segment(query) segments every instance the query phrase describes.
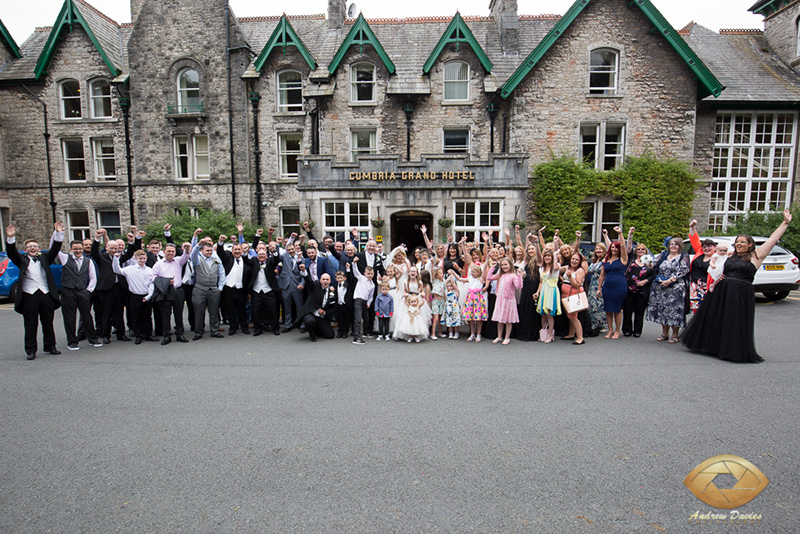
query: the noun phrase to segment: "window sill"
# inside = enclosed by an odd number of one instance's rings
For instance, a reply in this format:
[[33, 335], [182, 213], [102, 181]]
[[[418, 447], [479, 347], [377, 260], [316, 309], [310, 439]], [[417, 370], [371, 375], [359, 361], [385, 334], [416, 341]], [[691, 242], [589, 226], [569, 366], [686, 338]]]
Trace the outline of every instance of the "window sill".
[[445, 106], [470, 106], [474, 104], [475, 103], [471, 100], [442, 100], [442, 105]]
[[615, 93], [613, 94], [586, 94], [587, 99], [593, 98], [600, 99], [619, 99], [624, 98], [625, 95], [620, 93]]
[[205, 119], [208, 115], [204, 112], [196, 112], [194, 113], [169, 113], [165, 114], [165, 118], [172, 120], [181, 119]]
[[351, 101], [349, 106], [356, 107], [373, 107], [377, 106], [377, 101]]
[[278, 117], [301, 117], [306, 115], [306, 111], [278, 111], [274, 113], [273, 112], [273, 116]]
[[111, 116], [113, 117], [101, 117], [85, 119], [85, 122], [90, 123], [115, 123], [120, 122], [118, 118]]

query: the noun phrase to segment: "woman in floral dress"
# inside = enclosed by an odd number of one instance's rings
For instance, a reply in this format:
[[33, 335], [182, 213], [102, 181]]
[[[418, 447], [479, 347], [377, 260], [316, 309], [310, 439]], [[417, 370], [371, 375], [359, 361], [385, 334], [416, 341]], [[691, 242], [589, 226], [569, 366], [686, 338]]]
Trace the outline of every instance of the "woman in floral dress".
[[602, 294], [598, 293], [599, 287], [599, 279], [602, 271], [603, 259], [607, 252], [606, 246], [602, 243], [598, 243], [595, 247], [588, 270], [590, 275], [589, 288], [587, 292], [588, 298], [592, 329], [598, 332], [602, 332], [607, 330], [606, 315], [604, 309], [604, 304]]
[[[680, 328], [685, 325], [687, 287], [686, 276], [689, 272], [689, 256], [683, 252], [683, 244], [681, 239], [676, 237], [670, 240], [668, 249], [661, 254], [654, 268], [651, 292], [646, 317], [648, 321], [659, 323], [662, 327], [662, 335], [658, 337], [658, 341], [679, 342], [678, 336]], [[668, 337], [670, 328], [672, 328], [672, 338]]]

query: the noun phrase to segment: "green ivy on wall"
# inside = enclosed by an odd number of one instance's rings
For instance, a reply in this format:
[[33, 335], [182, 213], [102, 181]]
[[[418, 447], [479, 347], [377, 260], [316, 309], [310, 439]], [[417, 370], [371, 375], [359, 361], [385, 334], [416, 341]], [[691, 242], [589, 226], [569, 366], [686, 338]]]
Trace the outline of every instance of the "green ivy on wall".
[[652, 251], [661, 251], [664, 237], [673, 235], [686, 236], [692, 215], [692, 202], [698, 177], [688, 164], [671, 159], [660, 159], [651, 154], [646, 154], [640, 157], [628, 157], [623, 167], [610, 171], [600, 172], [565, 156], [537, 165], [533, 170], [530, 190], [534, 205], [534, 217], [551, 231], [558, 228], [562, 235], [570, 235], [581, 228], [585, 212], [580, 203], [587, 197], [596, 195], [612, 197], [621, 200], [623, 208], [622, 218], [626, 236], [628, 227], [635, 226], [635, 239], [646, 244]]

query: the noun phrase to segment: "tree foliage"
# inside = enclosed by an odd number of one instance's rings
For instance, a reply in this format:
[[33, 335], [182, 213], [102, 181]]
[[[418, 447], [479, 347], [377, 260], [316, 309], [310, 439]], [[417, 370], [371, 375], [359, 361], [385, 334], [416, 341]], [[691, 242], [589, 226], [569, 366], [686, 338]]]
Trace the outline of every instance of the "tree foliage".
[[[746, 235], [768, 237], [783, 221], [783, 211], [765, 212], [753, 212], [747, 211], [735, 224], [723, 232], [718, 232], [719, 235]], [[779, 242], [779, 244], [796, 255], [800, 254], [800, 204], [795, 203], [790, 208], [793, 218], [792, 222]]]
[[625, 228], [632, 226], [636, 228], [635, 239], [644, 243], [653, 250], [661, 250], [664, 237], [687, 234], [692, 212], [692, 200], [698, 177], [688, 164], [672, 159], [660, 159], [650, 153], [639, 157], [628, 157], [624, 166], [611, 171], [601, 172], [565, 156], [538, 165], [534, 168], [531, 184], [531, 192], [535, 207], [534, 213], [540, 223], [552, 229], [558, 229], [566, 236], [580, 229], [585, 215], [580, 202], [591, 196], [606, 196], [621, 199], [623, 208], [622, 221]]
[[145, 242], [154, 238], [161, 239], [163, 235], [163, 228], [165, 224], [172, 224], [171, 234], [177, 244], [191, 239], [196, 228], [201, 228], [203, 232], [200, 237], [210, 236], [215, 242], [222, 233], [228, 237], [238, 235], [236, 224], [240, 222], [244, 225], [244, 235], [249, 242], [257, 230], [247, 221], [235, 218], [230, 211], [217, 211], [199, 207], [195, 210], [196, 216], [191, 215], [193, 206], [187, 203], [182, 203], [178, 209], [178, 213], [168, 214], [164, 216], [159, 220], [149, 222], [143, 229], [147, 232]]

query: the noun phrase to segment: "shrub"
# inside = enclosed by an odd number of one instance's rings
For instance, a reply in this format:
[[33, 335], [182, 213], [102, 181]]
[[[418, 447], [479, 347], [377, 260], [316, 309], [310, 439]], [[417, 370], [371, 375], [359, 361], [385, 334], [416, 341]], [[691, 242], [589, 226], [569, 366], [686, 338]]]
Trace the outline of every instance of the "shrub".
[[201, 228], [203, 231], [200, 237], [210, 236], [216, 242], [221, 233], [229, 237], [238, 235], [236, 224], [241, 221], [244, 225], [244, 235], [248, 241], [252, 240], [256, 229], [247, 221], [237, 220], [230, 211], [217, 211], [205, 208], [196, 208], [197, 217], [191, 216], [191, 205], [185, 203], [180, 206], [177, 214], [167, 214], [159, 220], [150, 222], [143, 229], [147, 232], [145, 242], [155, 238], [161, 239], [163, 235], [163, 228], [165, 224], [172, 224], [171, 232], [175, 243], [179, 244], [185, 241], [190, 241], [196, 228]]
[[[736, 236], [743, 234], [768, 237], [783, 221], [783, 211], [765, 212], [753, 212], [747, 211], [733, 226], [729, 226], [726, 231], [716, 233]], [[793, 204], [790, 209], [793, 217], [792, 223], [779, 241], [780, 245], [797, 255], [800, 254], [800, 204]]]

